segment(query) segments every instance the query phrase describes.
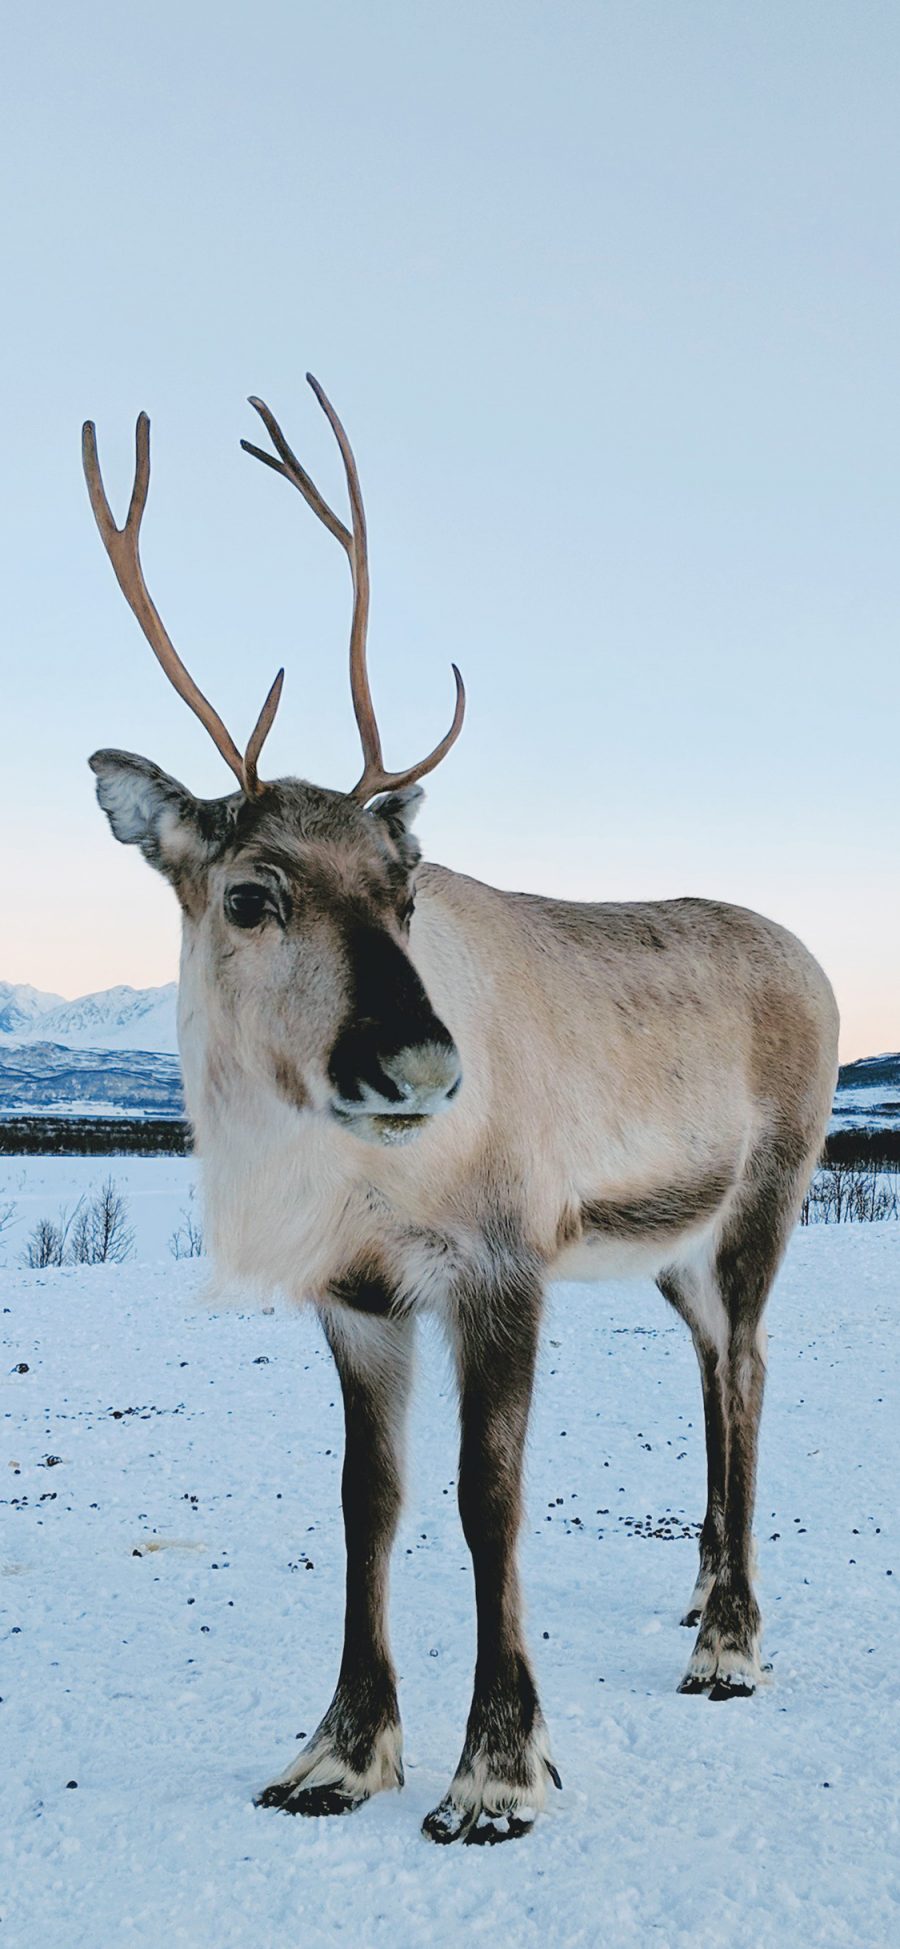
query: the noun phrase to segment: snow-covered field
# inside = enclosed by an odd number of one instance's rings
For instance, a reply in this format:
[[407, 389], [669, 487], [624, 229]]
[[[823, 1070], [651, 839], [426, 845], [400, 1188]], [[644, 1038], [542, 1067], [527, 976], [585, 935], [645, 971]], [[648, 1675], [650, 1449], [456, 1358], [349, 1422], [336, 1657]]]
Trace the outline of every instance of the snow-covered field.
[[[650, 1286], [556, 1287], [550, 1298], [531, 1441], [523, 1557], [533, 1652], [563, 1785], [529, 1839], [492, 1850], [436, 1849], [419, 1836], [421, 1818], [443, 1793], [459, 1753], [468, 1701], [474, 1638], [471, 1578], [454, 1504], [454, 1407], [446, 1356], [427, 1327], [411, 1434], [408, 1507], [395, 1558], [392, 1612], [405, 1725], [407, 1785], [343, 1820], [304, 1821], [252, 1808], [252, 1793], [286, 1762], [329, 1701], [340, 1645], [343, 1555], [339, 1500], [341, 1417], [336, 1379], [311, 1315], [205, 1311], [202, 1263], [175, 1264], [165, 1247], [193, 1174], [189, 1161], [110, 1160], [131, 1198], [141, 1260], [124, 1266], [26, 1273], [11, 1246], [2, 1282], [0, 1577], [0, 1938], [7, 1949], [116, 1949], [125, 1944], [253, 1949], [352, 1942], [355, 1949], [489, 1943], [492, 1949], [714, 1949], [873, 1949], [900, 1941], [900, 1679], [896, 1653], [900, 1564], [897, 1530], [900, 1226], [820, 1227], [796, 1235], [773, 1301], [757, 1529], [771, 1686], [756, 1699], [719, 1705], [675, 1693], [691, 1640], [676, 1620], [691, 1587], [705, 1478], [698, 1378], [688, 1337]], [[106, 1160], [34, 1160], [6, 1167], [0, 1189], [41, 1216], [105, 1175]]]
[[0, 1232], [0, 1269], [20, 1264], [33, 1227], [43, 1218], [64, 1222], [82, 1199], [89, 1200], [110, 1176], [126, 1200], [137, 1260], [148, 1261], [168, 1258], [171, 1235], [183, 1221], [184, 1211], [192, 1209], [191, 1190], [200, 1178], [196, 1161], [189, 1156], [87, 1156], [0, 1157], [0, 1213], [12, 1206], [9, 1224]]

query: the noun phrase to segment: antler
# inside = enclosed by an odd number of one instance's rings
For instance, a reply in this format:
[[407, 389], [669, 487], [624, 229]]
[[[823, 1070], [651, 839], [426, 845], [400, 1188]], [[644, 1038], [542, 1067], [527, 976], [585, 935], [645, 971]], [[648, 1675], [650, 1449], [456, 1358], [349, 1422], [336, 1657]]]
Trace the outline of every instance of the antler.
[[251, 396], [249, 402], [266, 425], [278, 458], [241, 439], [242, 448], [292, 483], [348, 554], [353, 588], [353, 610], [350, 639], [350, 669], [352, 700], [363, 749], [364, 771], [349, 796], [364, 804], [376, 794], [410, 784], [431, 772], [455, 743], [463, 724], [466, 694], [458, 667], [452, 664], [456, 685], [456, 703], [452, 724], [446, 735], [426, 758], [403, 772], [386, 772], [367, 673], [366, 644], [369, 604], [369, 580], [365, 513], [355, 459], [344, 428], [320, 384], [311, 374], [305, 375], [334, 432], [344, 464], [351, 509], [352, 533], [333, 511], [293, 453], [270, 409], [261, 399]]
[[204, 725], [247, 796], [258, 796], [265, 787], [258, 777], [257, 766], [262, 747], [278, 708], [285, 672], [280, 669], [267, 696], [243, 758], [217, 712], [194, 681], [175, 650], [147, 588], [139, 556], [140, 529], [148, 495], [150, 472], [149, 418], [142, 412], [136, 421], [136, 459], [134, 484], [124, 528], [116, 527], [102, 481], [98, 459], [95, 425], [87, 421], [83, 427], [82, 446], [83, 466], [94, 517], [120, 587], [157, 658], [174, 687]]

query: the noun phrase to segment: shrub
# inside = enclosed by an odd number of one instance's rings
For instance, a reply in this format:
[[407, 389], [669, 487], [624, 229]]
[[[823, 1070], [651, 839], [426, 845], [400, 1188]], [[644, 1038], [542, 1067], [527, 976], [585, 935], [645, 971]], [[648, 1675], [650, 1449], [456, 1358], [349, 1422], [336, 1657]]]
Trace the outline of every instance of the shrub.
[[62, 1212], [57, 1222], [47, 1218], [40, 1219], [31, 1233], [24, 1255], [24, 1264], [34, 1268], [79, 1264], [121, 1263], [133, 1252], [134, 1234], [128, 1220], [128, 1206], [114, 1180], [110, 1176], [88, 1202], [81, 1198], [70, 1214]]
[[65, 1235], [63, 1224], [44, 1218], [38, 1221], [29, 1238], [24, 1255], [24, 1264], [33, 1268], [62, 1265], [64, 1261]]
[[88, 1205], [81, 1206], [71, 1230], [65, 1262], [76, 1264], [120, 1263], [132, 1255], [135, 1234], [128, 1221], [127, 1203], [113, 1179], [108, 1177]]
[[875, 1166], [861, 1166], [846, 1162], [833, 1162], [817, 1170], [801, 1207], [800, 1223], [804, 1225], [824, 1223], [868, 1223], [900, 1218], [900, 1202], [895, 1171], [878, 1170]]
[[177, 1260], [202, 1256], [204, 1250], [203, 1231], [195, 1209], [195, 1191], [193, 1186], [190, 1191], [188, 1205], [182, 1208], [181, 1221], [170, 1237], [169, 1248], [173, 1256]]

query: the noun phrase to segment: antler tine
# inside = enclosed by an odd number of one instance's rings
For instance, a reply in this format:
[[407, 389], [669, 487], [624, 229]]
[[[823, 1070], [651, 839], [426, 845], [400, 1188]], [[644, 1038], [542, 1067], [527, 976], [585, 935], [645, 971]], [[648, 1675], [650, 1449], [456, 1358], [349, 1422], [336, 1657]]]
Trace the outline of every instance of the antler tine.
[[147, 588], [139, 555], [140, 528], [148, 496], [150, 472], [150, 424], [148, 416], [141, 412], [136, 423], [135, 477], [127, 517], [122, 530], [115, 523], [101, 477], [94, 422], [84, 423], [82, 439], [83, 465], [92, 511], [120, 587], [156, 657], [174, 688], [203, 724], [244, 791], [252, 797], [263, 789], [256, 769], [262, 745], [273, 720], [281, 693], [283, 670], [275, 678], [243, 759], [221, 718], [191, 676], [174, 647]]
[[256, 796], [263, 787], [258, 779], [257, 766], [263, 745], [276, 715], [284, 683], [284, 669], [280, 668], [274, 680], [248, 743], [243, 762], [243, 779], [244, 789], [248, 796]]
[[453, 719], [449, 730], [428, 757], [406, 770], [398, 773], [388, 773], [380, 766], [366, 766], [360, 780], [348, 796], [362, 803], [383, 792], [400, 790], [432, 772], [454, 745], [461, 731], [465, 715], [466, 695], [461, 674], [456, 664], [451, 664], [456, 686], [456, 699]]
[[242, 438], [240, 444], [242, 449], [282, 475], [297, 487], [309, 505], [350, 555], [353, 547], [353, 537], [344, 524], [331, 508], [292, 451], [277, 421], [265, 402], [255, 396], [250, 396], [248, 402], [260, 416], [281, 459], [276, 458]]
[[350, 565], [353, 588], [353, 608], [350, 643], [351, 695], [367, 768], [383, 768], [380, 740], [367, 676], [365, 652], [369, 604], [369, 583], [365, 513], [355, 460], [346, 433], [318, 382], [308, 373], [307, 378], [334, 431], [344, 463], [351, 508], [352, 532], [339, 519], [295, 456], [273, 414], [263, 400], [251, 395], [249, 402], [264, 422], [280, 459], [268, 454], [242, 439], [241, 447], [290, 481], [345, 550]]
[[349, 796], [362, 803], [384, 790], [401, 788], [432, 771], [455, 742], [462, 727], [465, 709], [465, 690], [456, 664], [452, 666], [456, 683], [456, 705], [450, 730], [426, 759], [404, 772], [386, 773], [367, 671], [366, 644], [370, 593], [365, 512], [356, 461], [344, 427], [320, 384], [310, 372], [306, 378], [335, 435], [344, 465], [351, 511], [352, 533], [336, 515], [295, 456], [268, 406], [254, 395], [249, 402], [261, 417], [276, 448], [277, 458], [242, 439], [242, 448], [291, 482], [346, 551], [350, 564], [354, 597], [350, 644], [351, 695], [363, 750], [364, 770]]
[[367, 673], [366, 646], [370, 592], [365, 511], [355, 458], [343, 425], [321, 386], [311, 373], [306, 373], [307, 380], [335, 435], [343, 461], [351, 510], [353, 544], [350, 559], [354, 593], [354, 603], [350, 642], [350, 675], [352, 702], [362, 744], [364, 760], [363, 779], [370, 772], [383, 770], [382, 748]]

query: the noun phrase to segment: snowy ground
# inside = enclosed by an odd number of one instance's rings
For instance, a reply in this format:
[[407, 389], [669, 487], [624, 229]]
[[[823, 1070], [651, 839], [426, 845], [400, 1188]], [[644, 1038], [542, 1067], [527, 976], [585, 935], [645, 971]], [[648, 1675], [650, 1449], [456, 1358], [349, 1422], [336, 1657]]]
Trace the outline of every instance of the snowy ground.
[[0, 1157], [0, 1212], [11, 1206], [10, 1223], [0, 1231], [0, 1269], [21, 1264], [31, 1230], [41, 1219], [66, 1220], [82, 1200], [90, 1200], [110, 1176], [126, 1200], [137, 1258], [143, 1262], [169, 1257], [171, 1235], [184, 1221], [184, 1211], [193, 1209], [190, 1194], [200, 1175], [194, 1158], [173, 1156], [52, 1156]]
[[[691, 1642], [676, 1620], [691, 1587], [704, 1477], [699, 1387], [688, 1337], [649, 1286], [557, 1287], [551, 1297], [529, 1457], [529, 1506], [522, 1547], [532, 1646], [563, 1785], [531, 1838], [496, 1850], [434, 1849], [418, 1827], [447, 1784], [461, 1745], [473, 1656], [472, 1584], [454, 1505], [454, 1412], [445, 1355], [426, 1330], [411, 1441], [408, 1509], [396, 1555], [392, 1606], [406, 1740], [407, 1786], [343, 1820], [307, 1822], [252, 1808], [252, 1792], [284, 1764], [329, 1700], [340, 1642], [342, 1567], [339, 1391], [312, 1318], [280, 1312], [207, 1314], [200, 1303], [203, 1265], [173, 1263], [165, 1248], [192, 1170], [177, 1160], [130, 1161], [130, 1188], [149, 1183], [138, 1228], [147, 1262], [114, 1268], [2, 1273], [0, 1577], [0, 1939], [7, 1949], [111, 1949], [130, 1944], [246, 1949], [352, 1942], [359, 1949], [488, 1942], [492, 1949], [714, 1949], [873, 1949], [900, 1941], [898, 1425], [900, 1226], [826, 1227], [797, 1234], [773, 1302], [757, 1535], [773, 1685], [757, 1699], [718, 1705], [674, 1691]], [[30, 1190], [43, 1199], [67, 1196], [60, 1172]]]

